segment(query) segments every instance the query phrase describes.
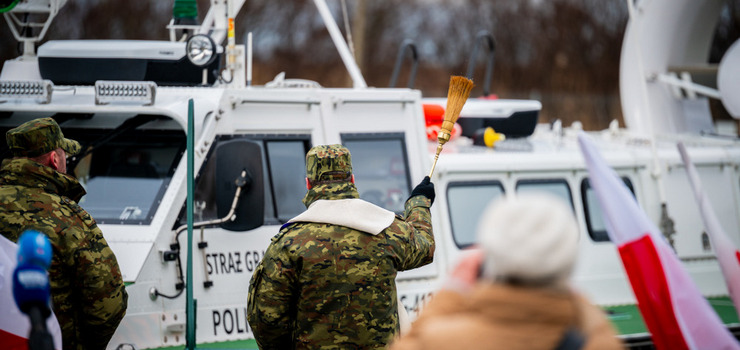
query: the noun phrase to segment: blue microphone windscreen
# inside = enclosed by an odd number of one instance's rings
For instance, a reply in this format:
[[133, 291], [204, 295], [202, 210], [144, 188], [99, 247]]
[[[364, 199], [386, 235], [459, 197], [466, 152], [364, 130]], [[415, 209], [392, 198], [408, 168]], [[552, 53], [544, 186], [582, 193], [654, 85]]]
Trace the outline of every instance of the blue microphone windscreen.
[[21, 311], [27, 312], [31, 306], [48, 307], [50, 300], [50, 286], [48, 276], [46, 270], [39, 266], [33, 265], [18, 265], [13, 274], [13, 295], [16, 303]]
[[20, 237], [18, 241], [18, 265], [35, 265], [47, 269], [50, 265], [52, 257], [52, 248], [47, 236], [35, 230], [26, 230]]

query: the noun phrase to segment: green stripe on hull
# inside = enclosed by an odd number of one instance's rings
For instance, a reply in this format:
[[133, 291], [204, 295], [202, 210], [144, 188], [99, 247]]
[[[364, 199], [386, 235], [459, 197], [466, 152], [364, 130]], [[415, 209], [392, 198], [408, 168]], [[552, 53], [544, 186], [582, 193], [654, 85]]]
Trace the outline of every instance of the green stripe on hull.
[[[604, 307], [610, 320], [617, 330], [619, 334], [624, 335], [646, 333], [648, 332], [638, 308], [637, 305], [624, 305], [620, 306]], [[738, 316], [734, 306], [730, 298], [726, 297], [715, 297], [707, 298], [710, 303], [725, 324], [735, 324], [739, 323]]]
[[[620, 335], [641, 334], [649, 333], [648, 332], [641, 315], [636, 305], [624, 305], [620, 306], [603, 307], [608, 314], [608, 317], [617, 330]], [[712, 297], [707, 299], [725, 324], [736, 324], [740, 323], [732, 301], [729, 297]], [[203, 344], [197, 346], [198, 350], [213, 349], [258, 349], [255, 339], [249, 339], [242, 340]], [[182, 350], [184, 345], [179, 346], [156, 348], [160, 350]]]
[[[247, 340], [240, 340], [214, 343], [198, 344], [196, 349], [200, 350], [213, 349], [232, 349], [255, 350], [259, 349], [254, 339], [249, 339]], [[179, 346], [156, 348], [159, 350], [181, 350], [185, 348], [184, 344]]]

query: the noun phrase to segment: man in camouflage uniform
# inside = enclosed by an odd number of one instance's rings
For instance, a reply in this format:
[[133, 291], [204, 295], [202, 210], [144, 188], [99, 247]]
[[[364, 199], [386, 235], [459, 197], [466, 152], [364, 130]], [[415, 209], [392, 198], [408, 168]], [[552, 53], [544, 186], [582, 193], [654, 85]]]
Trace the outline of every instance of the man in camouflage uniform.
[[64, 137], [57, 123], [52, 118], [42, 118], [27, 122], [7, 132], [6, 139], [14, 158], [3, 160], [0, 172], [0, 234], [15, 242], [26, 229], [34, 229], [47, 235], [53, 247], [53, 259], [49, 270], [53, 308], [62, 328], [63, 349], [104, 349], [125, 314], [127, 306], [127, 296], [117, 261], [93, 218], [76, 203], [86, 192], [76, 179], [66, 174], [66, 154], [75, 155], [80, 149], [80, 143]]
[[348, 149], [341, 145], [315, 146], [306, 154], [308, 192], [303, 200], [308, 209], [284, 225], [272, 241], [251, 279], [248, 300], [248, 320], [260, 348], [265, 349], [383, 349], [398, 330], [398, 305], [395, 282], [396, 272], [424, 266], [432, 261], [435, 247], [429, 208], [435, 196], [434, 188], [427, 177], [412, 192], [405, 204], [404, 218], [360, 199], [352, 173], [351, 157]]

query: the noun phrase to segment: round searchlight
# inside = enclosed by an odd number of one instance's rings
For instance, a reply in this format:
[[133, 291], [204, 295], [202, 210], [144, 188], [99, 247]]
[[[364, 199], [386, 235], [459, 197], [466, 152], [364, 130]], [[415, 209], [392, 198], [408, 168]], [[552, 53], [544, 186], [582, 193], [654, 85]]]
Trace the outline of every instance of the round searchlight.
[[202, 34], [197, 34], [188, 39], [186, 46], [186, 55], [190, 62], [196, 66], [200, 67], [204, 67], [212, 63], [216, 57], [216, 44], [209, 36]]
[[722, 58], [718, 68], [717, 79], [717, 84], [720, 94], [721, 100], [725, 108], [733, 118], [740, 119], [740, 86], [740, 79], [737, 78], [740, 76], [740, 40], [736, 40], [727, 51]]

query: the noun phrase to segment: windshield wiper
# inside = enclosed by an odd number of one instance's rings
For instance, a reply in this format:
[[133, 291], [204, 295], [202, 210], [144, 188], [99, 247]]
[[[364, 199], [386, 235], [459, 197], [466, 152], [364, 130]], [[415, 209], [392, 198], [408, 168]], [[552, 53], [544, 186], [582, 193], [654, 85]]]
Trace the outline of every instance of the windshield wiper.
[[68, 158], [67, 169], [74, 169], [81, 159], [95, 151], [99, 147], [109, 142], [119, 136], [137, 128], [152, 121], [163, 119], [165, 118], [161, 116], [141, 114], [143, 115], [137, 115], [125, 121], [120, 125], [96, 140], [82, 145], [83, 152], [75, 156]]

